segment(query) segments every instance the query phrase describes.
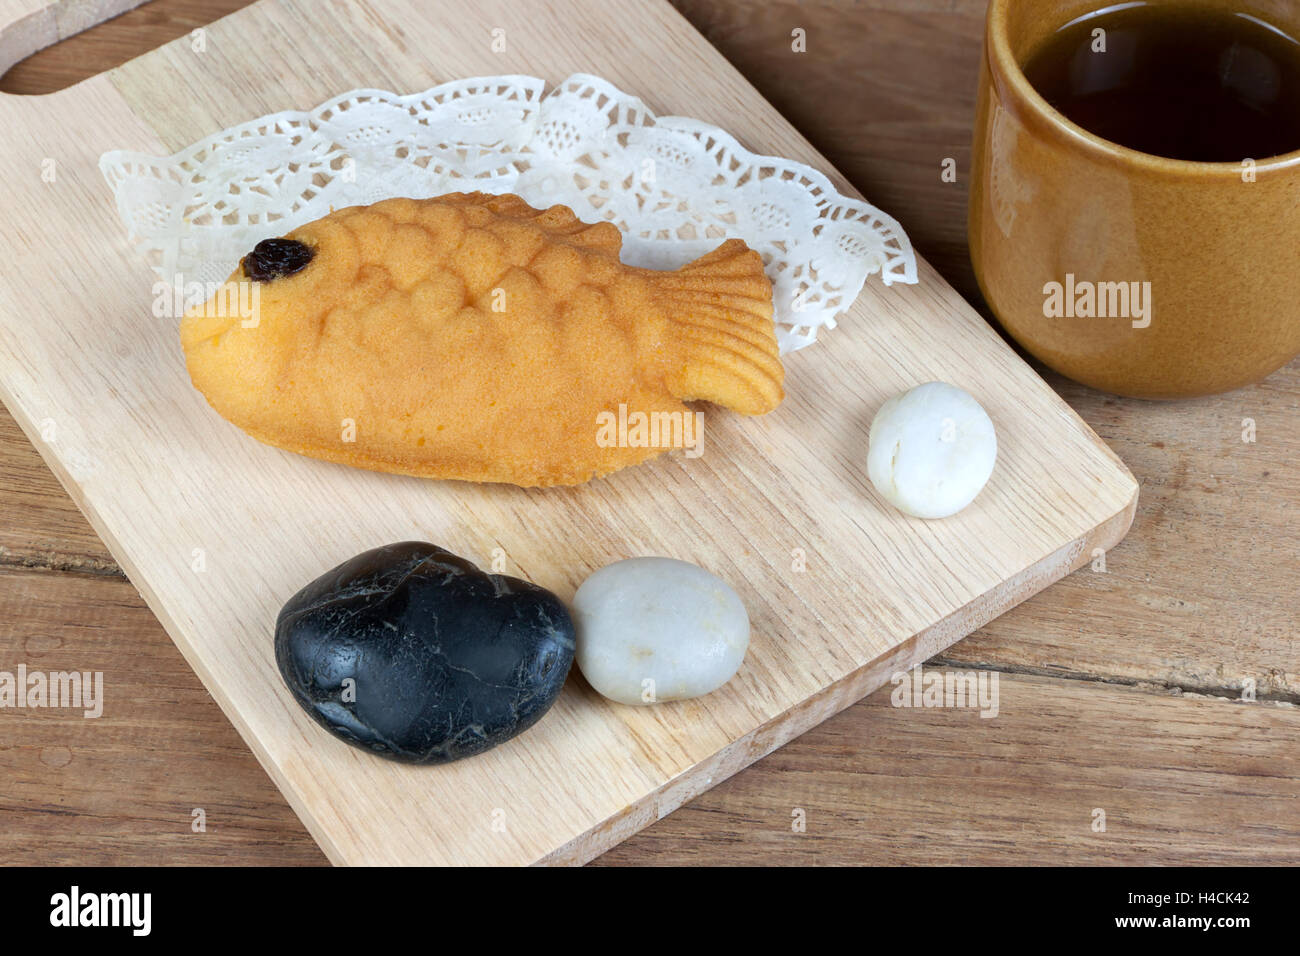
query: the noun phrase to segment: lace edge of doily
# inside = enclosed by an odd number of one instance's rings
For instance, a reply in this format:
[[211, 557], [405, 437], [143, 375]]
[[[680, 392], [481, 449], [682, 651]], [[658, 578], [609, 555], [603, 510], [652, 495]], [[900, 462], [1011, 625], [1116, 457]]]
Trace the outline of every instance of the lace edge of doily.
[[[118, 186], [129, 174], [127, 168], [148, 169], [162, 182], [169, 167], [183, 166], [220, 143], [283, 122], [313, 120], [320, 121], [340, 104], [361, 97], [372, 96], [406, 105], [434, 99], [457, 90], [516, 86], [528, 94], [525, 103], [533, 107], [532, 126], [543, 101], [560, 89], [579, 83], [595, 88], [611, 100], [645, 117], [644, 125], [715, 138], [735, 159], [753, 166], [776, 165], [795, 167], [833, 203], [857, 214], [880, 239], [886, 262], [865, 271], [855, 288], [844, 287], [844, 305], [833, 310], [821, 326], [791, 325], [779, 331], [784, 342], [794, 343], [794, 350], [814, 343], [818, 327], [835, 328], [839, 317], [851, 308], [870, 277], [878, 273], [887, 288], [897, 282], [914, 285], [918, 280], [915, 254], [907, 234], [895, 219], [866, 201], [842, 194], [821, 171], [796, 160], [750, 151], [725, 129], [690, 117], [655, 114], [640, 97], [625, 92], [601, 77], [578, 71], [547, 90], [545, 79], [525, 74], [509, 74], [467, 77], [408, 94], [367, 87], [343, 92], [308, 110], [285, 110], [255, 118], [214, 133], [170, 155], [162, 156], [130, 150], [110, 150], [101, 155], [98, 165], [114, 196], [120, 220], [129, 224], [131, 217]], [[149, 239], [127, 226], [129, 238], [137, 242]]]

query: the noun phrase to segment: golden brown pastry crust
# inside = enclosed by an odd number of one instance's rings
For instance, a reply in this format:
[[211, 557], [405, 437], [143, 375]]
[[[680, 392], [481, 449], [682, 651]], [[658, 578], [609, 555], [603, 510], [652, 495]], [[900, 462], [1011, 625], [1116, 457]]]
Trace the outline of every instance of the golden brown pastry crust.
[[[564, 205], [538, 211], [516, 196], [472, 193], [422, 200], [398, 199], [336, 211], [287, 235], [314, 250], [309, 265], [295, 273], [260, 283], [256, 325], [212, 313], [211, 304], [186, 314], [180, 329], [192, 381], [220, 414], [265, 443], [306, 455], [379, 471], [530, 486], [577, 484], [658, 455], [665, 447], [605, 447], [597, 438], [601, 412], [686, 413], [685, 400], [707, 400], [745, 414], [765, 414], [782, 400], [783, 373], [773, 327], [771, 289], [758, 254], [735, 239], [679, 270], [667, 273], [624, 266], [618, 259], [622, 236], [612, 223], [584, 224]], [[242, 267], [228, 281], [248, 282]]]

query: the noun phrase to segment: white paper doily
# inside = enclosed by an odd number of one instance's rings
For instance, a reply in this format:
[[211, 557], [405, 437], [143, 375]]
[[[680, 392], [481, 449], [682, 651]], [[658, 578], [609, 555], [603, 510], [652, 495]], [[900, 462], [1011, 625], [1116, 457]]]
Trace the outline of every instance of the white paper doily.
[[612, 220], [624, 234], [623, 262], [651, 268], [675, 268], [714, 248], [723, 238], [739, 237], [761, 253], [773, 284], [778, 336], [783, 353], [808, 345], [852, 303], [869, 275], [879, 272], [884, 283], [916, 282], [916, 263], [908, 238], [896, 221], [871, 205], [838, 194], [824, 175], [801, 163], [750, 153], [723, 130], [685, 117], [655, 117], [642, 102], [595, 76], [575, 74], [543, 96], [544, 80], [521, 75], [465, 79], [406, 96], [375, 90], [354, 90], [307, 112], [283, 111], [216, 133], [168, 158], [121, 151], [106, 152], [99, 162], [129, 233], [167, 283], [220, 283], [259, 240], [286, 233], [335, 209], [397, 196], [425, 198], [456, 191], [514, 192], [538, 208], [563, 202], [585, 221]]

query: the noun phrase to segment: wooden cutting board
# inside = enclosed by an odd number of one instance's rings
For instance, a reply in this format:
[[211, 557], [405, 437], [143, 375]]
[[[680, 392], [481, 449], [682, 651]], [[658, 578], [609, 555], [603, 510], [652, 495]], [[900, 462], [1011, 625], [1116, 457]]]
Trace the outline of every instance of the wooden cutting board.
[[[663, 0], [483, 0], [377, 0], [325, 3], [264, 0], [208, 27], [201, 52], [186, 38], [56, 95], [0, 98], [8, 187], [0, 195], [6, 267], [0, 271], [0, 380], [7, 405], [331, 859], [339, 864], [583, 862], [932, 655], [1118, 542], [1131, 522], [1138, 488], [1124, 465], [924, 261], [918, 285], [886, 288], [873, 278], [839, 327], [787, 360], [787, 402], [764, 419], [713, 413], [702, 458], [669, 457], [577, 489], [527, 490], [376, 475], [294, 456], [259, 444], [219, 418], [188, 383], [173, 321], [151, 316], [153, 273], [127, 240], [96, 162], [110, 148], [167, 154], [219, 129], [278, 109], [306, 109], [356, 86], [411, 92], [464, 76], [524, 72], [555, 82], [578, 70], [602, 75], [661, 114], [689, 115], [724, 127], [752, 150], [795, 158], [823, 170], [844, 193], [854, 190]], [[700, 563], [735, 584], [750, 609], [754, 637], [742, 671], [723, 689], [699, 700], [634, 709], [605, 702], [574, 672], [553, 711], [530, 732], [482, 756], [443, 767], [408, 767], [374, 758], [328, 737], [292, 703], [275, 669], [270, 635], [279, 606], [305, 582], [360, 550], [410, 537], [431, 540], [487, 566], [499, 547], [509, 570], [569, 597], [592, 570], [628, 555], [664, 554]], [[985, 405], [999, 429], [1000, 459], [988, 489], [962, 514], [937, 523], [909, 519], [886, 507], [865, 478], [866, 427], [882, 400], [901, 389], [936, 378], [967, 388]], [[1, 0], [0, 57], [14, 57], [130, 2], [45, 5], [37, 0]], [[493, 52], [493, 29], [505, 29], [506, 51]], [[106, 686], [105, 720], [112, 720], [114, 688]]]

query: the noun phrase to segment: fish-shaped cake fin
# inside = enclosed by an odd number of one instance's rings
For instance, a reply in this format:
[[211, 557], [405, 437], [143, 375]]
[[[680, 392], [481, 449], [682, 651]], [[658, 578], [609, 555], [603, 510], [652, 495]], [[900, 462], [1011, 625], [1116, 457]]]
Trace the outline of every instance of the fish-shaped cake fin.
[[671, 273], [655, 273], [655, 283], [670, 320], [680, 328], [680, 363], [665, 379], [671, 394], [684, 401], [707, 400], [747, 415], [766, 414], [782, 402], [784, 373], [774, 332], [771, 285], [765, 273], [761, 256], [739, 239], [729, 239], [714, 250]]

